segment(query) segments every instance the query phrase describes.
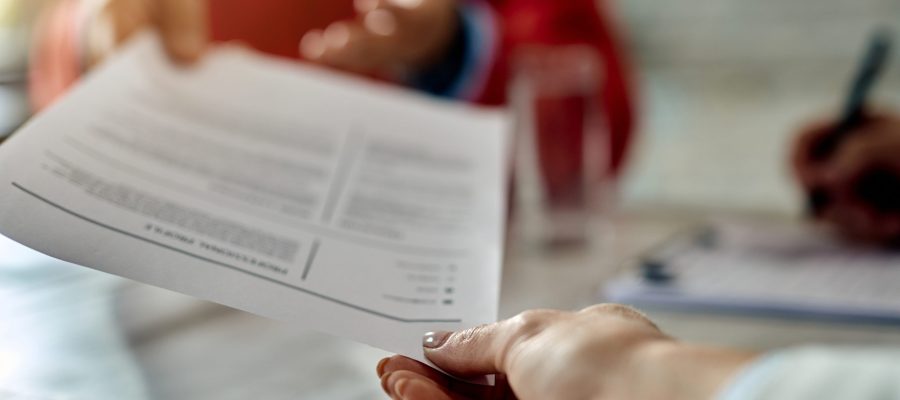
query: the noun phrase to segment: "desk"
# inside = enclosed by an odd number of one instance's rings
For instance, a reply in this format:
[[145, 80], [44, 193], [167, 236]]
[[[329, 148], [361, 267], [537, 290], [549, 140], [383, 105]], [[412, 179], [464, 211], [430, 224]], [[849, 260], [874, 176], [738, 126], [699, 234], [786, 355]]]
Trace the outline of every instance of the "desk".
[[[319, 334], [302, 331], [283, 324], [129, 282], [121, 288], [119, 315], [138, 361], [145, 373], [152, 398], [179, 399], [243, 399], [253, 396], [260, 398], [360, 399], [381, 398], [378, 382], [373, 371], [376, 362], [387, 354], [364, 346]], [[669, 234], [703, 218], [680, 212], [676, 215], [641, 212], [621, 217], [614, 223], [617, 236], [606, 245], [548, 254], [513, 246], [508, 251], [500, 311], [505, 318], [531, 308], [576, 309], [595, 303], [597, 290], [603, 282], [618, 273], [628, 259]], [[762, 350], [807, 343], [850, 344], [855, 343], [900, 345], [900, 330], [892, 328], [722, 316], [649, 312], [665, 331], [684, 340]]]
[[[40, 399], [50, 397], [45, 389], [79, 390], [93, 395], [88, 398], [167, 399], [382, 399], [374, 368], [379, 359], [389, 354], [368, 347], [263, 318], [75, 266], [66, 265], [0, 241], [0, 399], [12, 388]], [[613, 222], [615, 235], [602, 245], [543, 254], [517, 244], [509, 247], [504, 273], [501, 308], [503, 318], [531, 308], [577, 309], [597, 302], [597, 290], [606, 280], [620, 272], [628, 259], [667, 236], [706, 217], [682, 211], [674, 214], [641, 211], [624, 215]], [[846, 325], [723, 316], [649, 312], [665, 331], [684, 340], [762, 350], [806, 343], [890, 345], [900, 346], [900, 329], [876, 326]], [[32, 373], [23, 389], [3, 386], [17, 372]]]

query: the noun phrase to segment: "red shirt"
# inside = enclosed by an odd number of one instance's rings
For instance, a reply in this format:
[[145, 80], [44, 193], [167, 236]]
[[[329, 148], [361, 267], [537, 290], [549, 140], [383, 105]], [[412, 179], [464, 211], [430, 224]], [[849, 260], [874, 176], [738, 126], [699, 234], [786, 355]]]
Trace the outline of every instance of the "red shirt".
[[508, 60], [511, 53], [518, 47], [526, 44], [559, 45], [584, 44], [595, 48], [599, 55], [606, 75], [600, 82], [602, 113], [606, 118], [611, 138], [611, 168], [613, 173], [619, 172], [623, 166], [633, 134], [634, 120], [629, 71], [615, 33], [606, 14], [596, 0], [490, 0], [501, 18], [503, 46], [482, 101], [488, 104], [498, 104], [506, 101], [506, 83], [510, 73]]
[[[614, 173], [620, 170], [632, 137], [633, 117], [628, 71], [609, 20], [595, 0], [470, 0], [489, 5], [495, 17], [498, 43], [486, 81], [480, 93], [473, 96], [480, 104], [493, 105], [505, 104], [510, 73], [510, 55], [519, 47], [530, 44], [556, 45], [583, 44], [593, 47], [601, 56], [606, 75], [597, 91], [602, 95], [602, 115], [606, 116], [611, 139], [611, 168]], [[311, 29], [324, 28], [331, 22], [354, 17], [352, 0], [216, 0], [210, 2], [212, 37], [218, 41], [238, 40], [267, 53], [292, 58], [299, 58], [298, 44], [303, 35]], [[68, 1], [46, 16], [40, 30], [31, 68], [31, 86], [32, 100], [38, 110], [47, 105], [77, 79], [80, 68], [77, 58], [77, 38], [81, 37], [76, 20], [78, 14], [75, 1]], [[545, 137], [540, 140], [553, 140], [558, 146], [542, 146], [542, 150], [562, 149], [556, 159], [543, 163], [550, 181], [556, 181], [553, 176], [565, 176], [567, 181], [579, 176], [580, 161], [572, 157], [581, 146], [581, 136], [561, 137], [556, 133], [552, 138]], [[542, 106], [539, 112], [561, 116], [554, 122], [571, 124], [580, 119], [577, 100], [567, 105], [559, 102]], [[573, 125], [567, 130], [580, 133], [580, 126]]]
[[[594, 47], [601, 56], [606, 75], [601, 88], [603, 113], [606, 117], [611, 138], [611, 166], [614, 173], [621, 169], [630, 143], [633, 129], [633, 111], [628, 72], [616, 36], [604, 11], [598, 7], [595, 0], [481, 0], [490, 4], [496, 15], [500, 46], [493, 62], [488, 81], [477, 99], [480, 104], [496, 105], [505, 104], [510, 71], [509, 57], [516, 48], [528, 44], [555, 45], [584, 44]], [[218, 0], [210, 2], [212, 31], [215, 41], [239, 40], [267, 53], [293, 58], [299, 58], [298, 43], [303, 34], [312, 29], [320, 29], [337, 20], [352, 18], [354, 14], [352, 0], [255, 0], [251, 6], [246, 0]]]

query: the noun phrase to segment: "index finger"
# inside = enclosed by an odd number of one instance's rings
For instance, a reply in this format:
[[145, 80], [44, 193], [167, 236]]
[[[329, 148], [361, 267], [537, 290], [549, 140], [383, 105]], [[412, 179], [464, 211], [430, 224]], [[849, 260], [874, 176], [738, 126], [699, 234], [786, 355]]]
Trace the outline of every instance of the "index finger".
[[157, 4], [156, 17], [156, 23], [167, 51], [171, 57], [177, 61], [190, 63], [200, 59], [209, 41], [208, 28], [208, 4], [206, 0], [156, 0]]

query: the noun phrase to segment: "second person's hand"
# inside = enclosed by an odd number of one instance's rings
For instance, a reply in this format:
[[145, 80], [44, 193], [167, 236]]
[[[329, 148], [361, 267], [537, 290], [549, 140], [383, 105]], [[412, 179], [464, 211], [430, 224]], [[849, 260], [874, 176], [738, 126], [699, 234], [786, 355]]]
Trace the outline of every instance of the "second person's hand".
[[816, 217], [836, 227], [842, 234], [859, 241], [880, 244], [895, 244], [900, 238], [900, 175], [900, 117], [885, 113], [872, 115], [845, 140], [828, 160], [816, 161], [811, 151], [823, 137], [832, 133], [834, 123], [818, 123], [804, 130], [795, 143], [792, 159], [794, 173], [801, 186], [807, 191], [819, 190], [828, 194], [828, 202], [821, 206]]
[[[311, 31], [298, 39], [298, 51], [302, 57], [309, 61], [352, 72], [369, 73], [404, 71], [416, 71], [440, 60], [460, 28], [456, 0], [355, 0], [356, 18], [344, 21], [336, 21], [325, 29]], [[95, 64], [137, 32], [150, 27], [158, 30], [168, 53], [175, 61], [191, 64], [202, 56], [209, 43], [208, 0], [110, 0], [87, 32], [90, 63]]]
[[734, 374], [756, 356], [747, 353], [682, 344], [666, 336], [642, 314], [630, 308], [617, 305], [598, 305], [575, 313], [556, 311], [530, 311], [508, 320], [457, 333], [434, 333], [425, 336], [424, 354], [436, 365], [449, 373], [463, 378], [499, 374], [499, 383], [493, 387], [474, 385], [452, 379], [416, 361], [397, 356], [382, 361], [377, 368], [384, 389], [392, 398], [407, 400], [514, 399], [528, 400], [613, 399], [705, 399], [714, 397]]
[[323, 30], [315, 30], [307, 33], [300, 42], [301, 55], [308, 60], [344, 70], [363, 73], [390, 72], [397, 70], [415, 70], [439, 61], [460, 28], [457, 13], [457, 0], [355, 0], [354, 5], [357, 15], [356, 19], [347, 21], [337, 21]]

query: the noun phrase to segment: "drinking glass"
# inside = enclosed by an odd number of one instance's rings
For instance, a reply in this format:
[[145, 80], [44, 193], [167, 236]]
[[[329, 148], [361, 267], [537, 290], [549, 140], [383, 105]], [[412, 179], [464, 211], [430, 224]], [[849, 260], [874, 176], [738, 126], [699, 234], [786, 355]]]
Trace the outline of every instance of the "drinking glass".
[[563, 46], [559, 47], [532, 47], [521, 50], [512, 58], [513, 76], [510, 88], [510, 99], [515, 117], [514, 184], [513, 225], [519, 238], [542, 248], [555, 248], [589, 244], [600, 238], [611, 197], [611, 182], [607, 179], [610, 159], [610, 139], [601, 104], [601, 93], [605, 75], [597, 51], [587, 46]]

